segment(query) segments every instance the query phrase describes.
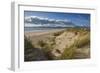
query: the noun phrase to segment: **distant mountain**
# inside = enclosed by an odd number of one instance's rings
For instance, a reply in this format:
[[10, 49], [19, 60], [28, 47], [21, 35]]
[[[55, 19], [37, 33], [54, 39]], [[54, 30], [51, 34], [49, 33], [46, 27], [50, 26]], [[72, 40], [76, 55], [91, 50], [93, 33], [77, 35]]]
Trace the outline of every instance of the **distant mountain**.
[[66, 20], [61, 20], [51, 19], [45, 18], [34, 16], [29, 16], [24, 18], [25, 27], [75, 27], [76, 26], [73, 22]]

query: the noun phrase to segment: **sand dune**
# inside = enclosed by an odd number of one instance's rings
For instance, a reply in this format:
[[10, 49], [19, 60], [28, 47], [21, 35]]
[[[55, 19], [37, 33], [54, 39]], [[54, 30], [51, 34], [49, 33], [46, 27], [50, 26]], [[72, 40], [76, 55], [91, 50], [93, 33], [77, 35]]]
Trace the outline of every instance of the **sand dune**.
[[[35, 47], [36, 48], [40, 48], [42, 51], [42, 48], [46, 50], [49, 50], [50, 54], [52, 55], [53, 59], [67, 59], [67, 57], [69, 58], [73, 58], [74, 60], [74, 58], [78, 59], [89, 58], [90, 56], [90, 41], [89, 43], [90, 39], [90, 31], [85, 29], [78, 29], [70, 28], [72, 29], [64, 30], [66, 29], [60, 30], [56, 30], [58, 29], [54, 30], [47, 31], [41, 32], [42, 31], [38, 32], [25, 32], [25, 36], [30, 39], [32, 43]], [[74, 56], [71, 55], [75, 54], [74, 55]], [[74, 47], [74, 51], [73, 49]]]

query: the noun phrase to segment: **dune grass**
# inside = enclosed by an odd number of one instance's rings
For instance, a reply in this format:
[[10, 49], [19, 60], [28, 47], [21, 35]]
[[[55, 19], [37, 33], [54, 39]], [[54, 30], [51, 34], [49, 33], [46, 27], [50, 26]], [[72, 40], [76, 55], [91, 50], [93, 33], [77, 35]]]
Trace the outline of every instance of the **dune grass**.
[[[81, 35], [77, 40], [75, 40], [73, 44], [68, 48], [66, 47], [67, 48], [63, 48], [65, 49], [63, 53], [62, 54], [58, 59], [74, 59], [76, 54], [75, 55], [75, 50], [76, 52], [77, 48], [81, 48], [87, 45], [90, 45], [90, 34], [88, 32], [87, 34]], [[82, 30], [81, 33], [82, 34]]]
[[26, 37], [24, 39], [24, 46], [25, 50], [32, 48], [34, 48], [34, 46], [31, 41], [31, 40]]
[[41, 40], [38, 42], [38, 46], [39, 44], [40, 46], [42, 49], [42, 50], [47, 58], [49, 59], [47, 60], [53, 60], [53, 56], [51, 52], [53, 48], [53, 45], [47, 43]]
[[33, 48], [34, 48], [34, 44], [33, 46], [31, 41], [29, 41], [31, 40], [26, 37], [24, 37], [24, 61], [31, 61], [34, 57], [35, 59], [34, 53], [31, 53]]
[[62, 31], [56, 32], [52, 35], [57, 36], [58, 36], [62, 34], [64, 31], [63, 29]]
[[78, 48], [82, 47], [86, 45], [90, 44], [90, 36], [91, 35], [87, 34], [77, 40], [75, 43], [75, 46]]
[[[44, 53], [45, 55], [48, 59], [49, 60], [57, 60], [61, 59], [59, 60], [66, 59], [74, 59], [76, 54], [75, 53], [77, 48], [81, 48], [88, 45], [90, 46], [90, 31], [84, 28], [69, 28], [63, 31], [54, 33], [52, 38], [50, 38], [46, 41], [41, 39], [42, 40], [39, 40], [37, 44]], [[67, 45], [64, 49], [63, 53], [60, 55], [62, 56], [56, 57], [51, 53], [52, 51], [53, 49], [54, 51], [54, 46], [56, 45], [55, 38], [59, 36], [64, 32], [68, 31], [66, 32], [71, 32], [75, 33], [76, 36], [79, 35], [79, 38], [73, 41], [75, 42], [69, 46], [71, 47], [67, 47]], [[35, 48], [35, 45], [32, 44], [31, 40], [25, 37], [24, 41], [25, 39], [24, 43], [25, 51], [26, 54], [27, 52], [27, 50], [32, 50], [30, 49]]]
[[74, 55], [76, 47], [75, 46], [71, 46], [68, 48], [66, 47], [64, 51], [60, 57], [57, 59], [73, 59], [75, 54]]

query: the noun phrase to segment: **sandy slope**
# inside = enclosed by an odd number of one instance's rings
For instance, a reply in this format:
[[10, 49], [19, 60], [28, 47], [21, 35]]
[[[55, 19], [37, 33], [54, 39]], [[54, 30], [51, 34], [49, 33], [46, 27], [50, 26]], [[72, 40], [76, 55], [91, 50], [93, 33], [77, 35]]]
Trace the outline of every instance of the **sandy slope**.
[[[64, 48], [68, 47], [67, 48], [71, 46], [78, 37], [78, 35], [73, 34], [75, 33], [69, 32], [63, 32], [65, 33], [61, 33], [63, 34], [57, 37], [56, 37], [55, 41], [56, 41], [55, 49], [54, 47], [55, 51], [54, 49], [52, 53], [56, 55], [54, 56], [60, 56], [61, 54], [62, 52], [63, 54]], [[61, 51], [61, 53], [56, 52], [56, 48], [57, 49]]]
[[[51, 53], [56, 57], [57, 57], [61, 56], [65, 49], [66, 48], [68, 48], [72, 45], [76, 43], [74, 42], [80, 38], [84, 38], [85, 35], [81, 35], [84, 34], [84, 30], [83, 32], [82, 30], [81, 33], [77, 33], [76, 35], [76, 32], [63, 30], [49, 30], [51, 31], [37, 32], [25, 32], [25, 36], [29, 38], [32, 42], [33, 46], [34, 44], [36, 48], [41, 48], [43, 47], [39, 46], [38, 42], [42, 40], [43, 41], [47, 43], [47, 44], [51, 46], [51, 43], [54, 42], [56, 43], [52, 45], [52, 49]], [[87, 45], [80, 48], [77, 48], [75, 54], [76, 52], [75, 57], [76, 58], [89, 58], [90, 56], [90, 47], [87, 43]], [[55, 36], [54, 33], [57, 33], [61, 31], [62, 31], [64, 32], [60, 33], [60, 35]], [[86, 33], [87, 31], [85, 31]], [[87, 32], [86, 35], [87, 34], [88, 34]]]

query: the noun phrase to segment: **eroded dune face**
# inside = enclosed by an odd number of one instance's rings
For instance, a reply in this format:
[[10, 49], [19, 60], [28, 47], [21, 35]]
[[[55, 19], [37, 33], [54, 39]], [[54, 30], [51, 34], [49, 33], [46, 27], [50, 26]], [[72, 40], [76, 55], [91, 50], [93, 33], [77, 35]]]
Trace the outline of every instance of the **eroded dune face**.
[[[85, 29], [76, 29], [72, 28], [74, 29], [70, 28], [72, 29], [66, 30], [56, 31], [39, 33], [35, 33], [33, 32], [26, 34], [27, 38], [29, 38], [34, 46], [34, 48], [37, 48], [41, 50], [44, 54], [45, 55], [47, 56], [44, 58], [48, 60], [48, 58], [45, 58], [49, 56], [49, 58], [53, 60], [60, 59], [79, 59], [90, 58], [90, 31]], [[36, 53], [40, 54], [37, 52], [39, 51], [35, 52]], [[40, 58], [41, 60], [43, 59], [41, 58]], [[39, 56], [38, 57], [39, 59]]]
[[[56, 44], [53, 51], [51, 52], [56, 56], [60, 56], [63, 52], [65, 48], [69, 48], [73, 43], [74, 45], [74, 42], [77, 38], [78, 40], [78, 35], [73, 34], [75, 33], [69, 32], [65, 32], [61, 34], [62, 35], [57, 36], [55, 40]], [[60, 52], [60, 53], [56, 51], [59, 50]]]

